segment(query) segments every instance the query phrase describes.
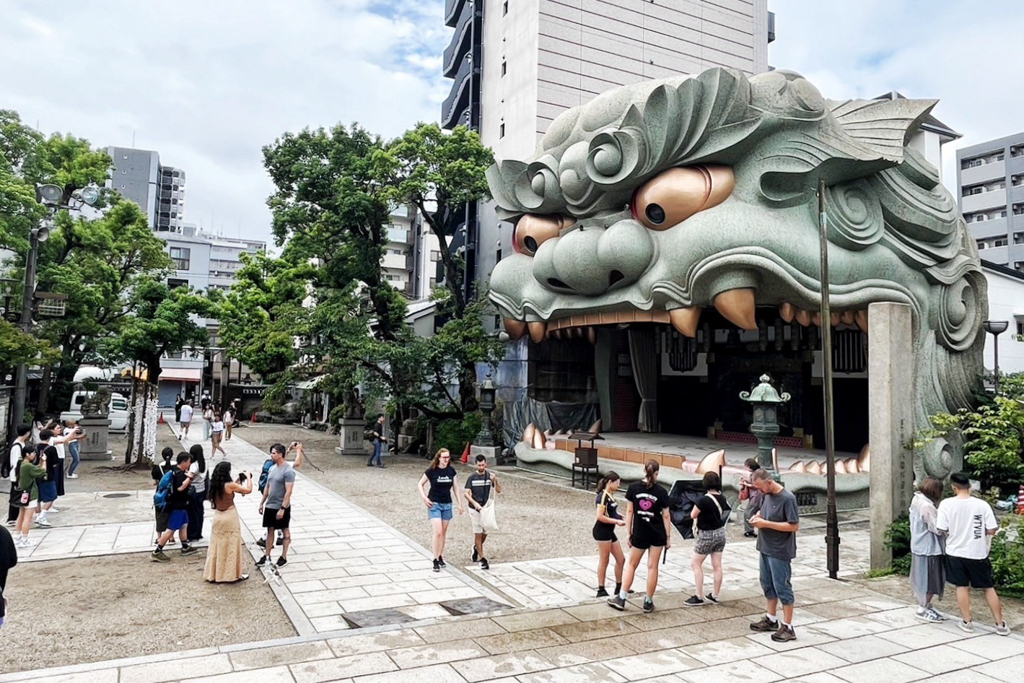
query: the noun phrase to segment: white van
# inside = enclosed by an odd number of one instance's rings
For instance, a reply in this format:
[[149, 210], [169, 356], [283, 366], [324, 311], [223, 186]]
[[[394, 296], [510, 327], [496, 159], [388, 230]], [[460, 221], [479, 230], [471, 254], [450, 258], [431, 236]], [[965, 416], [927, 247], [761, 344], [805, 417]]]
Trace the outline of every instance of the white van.
[[[123, 432], [127, 430], [129, 419], [129, 402], [121, 393], [112, 393], [110, 402], [108, 418], [112, 421], [109, 430], [115, 432]], [[61, 413], [60, 420], [73, 419], [77, 421], [82, 419], [81, 408], [86, 399], [92, 396], [96, 392], [86, 391], [77, 391], [72, 394], [71, 403], [68, 410]]]

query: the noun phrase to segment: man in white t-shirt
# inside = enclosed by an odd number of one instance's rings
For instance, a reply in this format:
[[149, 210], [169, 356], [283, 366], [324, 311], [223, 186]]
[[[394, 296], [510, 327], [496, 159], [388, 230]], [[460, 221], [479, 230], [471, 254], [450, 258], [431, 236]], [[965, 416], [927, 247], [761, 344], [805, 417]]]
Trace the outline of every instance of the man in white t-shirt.
[[946, 534], [945, 548], [947, 580], [956, 587], [956, 598], [963, 619], [957, 623], [960, 629], [970, 633], [974, 632], [970, 606], [970, 588], [984, 589], [985, 597], [994, 618], [998, 635], [1010, 635], [1010, 630], [1003, 618], [1000, 599], [995, 590], [991, 563], [989, 557], [990, 541], [999, 528], [989, 503], [971, 496], [969, 477], [963, 473], [953, 473], [950, 479], [956, 497], [943, 500], [939, 503], [936, 528]]
[[189, 429], [193, 414], [193, 408], [190, 400], [181, 407], [179, 424], [181, 431], [181, 437], [184, 438], [188, 436]]
[[[17, 464], [21, 458], [24, 450], [30, 447], [28, 443], [32, 430], [32, 426], [23, 423], [16, 428], [17, 437], [12, 443], [8, 454], [10, 471], [9, 480], [11, 484], [11, 490], [12, 500], [17, 482]], [[6, 526], [13, 527], [17, 520], [20, 508], [9, 505], [9, 511]]]

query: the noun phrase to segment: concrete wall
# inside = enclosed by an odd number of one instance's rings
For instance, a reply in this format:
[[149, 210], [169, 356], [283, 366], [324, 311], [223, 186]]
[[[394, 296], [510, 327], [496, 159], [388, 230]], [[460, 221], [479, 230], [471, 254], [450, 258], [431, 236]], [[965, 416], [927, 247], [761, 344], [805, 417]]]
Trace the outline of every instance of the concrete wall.
[[159, 154], [154, 151], [115, 147], [108, 147], [107, 151], [113, 162], [113, 168], [108, 186], [116, 190], [125, 198], [138, 204], [147, 217], [151, 228], [156, 225], [156, 213], [159, 177]]
[[[1024, 279], [985, 268], [984, 272], [988, 283], [989, 311], [988, 320], [1009, 322], [1009, 329], [999, 337], [999, 365], [1001, 373], [1024, 372], [1024, 341], [1017, 341], [1018, 328], [1024, 334]], [[994, 368], [994, 341], [992, 335], [987, 334], [984, 356], [985, 367], [991, 372]]]

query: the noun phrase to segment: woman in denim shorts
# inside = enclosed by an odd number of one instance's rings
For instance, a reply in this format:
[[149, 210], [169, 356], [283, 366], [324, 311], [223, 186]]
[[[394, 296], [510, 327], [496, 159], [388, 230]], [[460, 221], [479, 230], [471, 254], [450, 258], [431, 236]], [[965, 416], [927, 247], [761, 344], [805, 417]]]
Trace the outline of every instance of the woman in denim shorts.
[[[721, 479], [717, 472], [707, 472], [703, 478], [703, 484], [707, 494], [697, 502], [691, 514], [697, 528], [697, 534], [691, 566], [694, 572], [695, 594], [684, 603], [685, 606], [701, 606], [709, 603], [718, 604], [723, 577], [722, 556], [726, 543], [725, 523], [730, 506], [721, 492]], [[703, 598], [703, 561], [710, 554], [713, 570], [713, 590]]]
[[[443, 554], [448, 526], [453, 515], [453, 502], [451, 493], [453, 488], [458, 488], [456, 469], [450, 465], [451, 456], [447, 449], [442, 448], [435, 455], [430, 465], [421, 478], [418, 484], [420, 495], [428, 510], [428, 516], [433, 530], [432, 547], [435, 557], [433, 561], [433, 571], [437, 572], [446, 566], [443, 558]], [[465, 511], [462, 497], [456, 496], [459, 514], [463, 515]], [[429, 484], [429, 491], [425, 489]]]

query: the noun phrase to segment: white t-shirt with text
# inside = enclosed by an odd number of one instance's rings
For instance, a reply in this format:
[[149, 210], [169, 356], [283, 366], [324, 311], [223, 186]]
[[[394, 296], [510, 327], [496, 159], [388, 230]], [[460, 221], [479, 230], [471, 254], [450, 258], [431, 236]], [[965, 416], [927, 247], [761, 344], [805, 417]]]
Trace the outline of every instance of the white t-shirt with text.
[[181, 407], [180, 414], [180, 423], [190, 423], [192, 419], [193, 413], [193, 408], [187, 404], [186, 404]]
[[947, 555], [960, 558], [981, 560], [987, 558], [989, 553], [989, 540], [986, 530], [998, 528], [991, 506], [983, 500], [974, 497], [966, 498], [953, 497], [942, 500], [939, 505], [936, 526], [938, 530], [946, 532], [945, 551]]

